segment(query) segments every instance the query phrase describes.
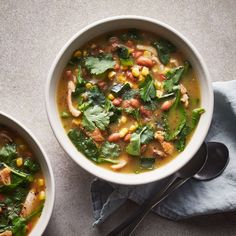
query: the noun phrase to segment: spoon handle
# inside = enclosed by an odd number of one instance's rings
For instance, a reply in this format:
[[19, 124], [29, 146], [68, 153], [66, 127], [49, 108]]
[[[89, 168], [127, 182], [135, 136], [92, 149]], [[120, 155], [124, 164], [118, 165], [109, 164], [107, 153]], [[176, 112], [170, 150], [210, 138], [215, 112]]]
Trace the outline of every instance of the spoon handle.
[[127, 218], [119, 225], [109, 233], [108, 232], [107, 236], [115, 236], [119, 234], [121, 232], [135, 220], [136, 223], [136, 219], [139, 219], [140, 218], [138, 217], [144, 214], [143, 219], [147, 213], [156, 205], [162, 200], [166, 197], [167, 197], [166, 192], [172, 185], [183, 179], [174, 175], [168, 182], [164, 188], [160, 191], [159, 191], [155, 194], [150, 196], [132, 215]]
[[161, 193], [161, 195], [156, 195], [153, 199], [149, 199], [149, 203], [142, 207], [141, 206], [142, 210], [141, 213], [134, 218], [133, 219], [131, 223], [125, 230], [122, 234], [123, 236], [127, 236], [132, 234], [137, 227], [149, 212], [151, 210], [156, 206], [174, 191], [188, 180], [190, 178], [182, 178], [176, 177], [174, 181], [165, 188], [164, 192]]

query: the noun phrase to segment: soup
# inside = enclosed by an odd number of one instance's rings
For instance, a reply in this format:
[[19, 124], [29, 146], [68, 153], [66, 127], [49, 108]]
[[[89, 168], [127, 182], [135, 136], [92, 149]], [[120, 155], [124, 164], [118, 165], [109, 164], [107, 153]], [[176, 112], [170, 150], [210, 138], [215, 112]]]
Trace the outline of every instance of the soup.
[[44, 205], [45, 195], [45, 181], [39, 164], [27, 143], [14, 131], [4, 126], [0, 126], [0, 235], [5, 236], [12, 236], [16, 235], [23, 236], [28, 235], [31, 231], [39, 218]]
[[200, 99], [199, 82], [190, 63], [181, 52], [169, 41], [151, 33], [134, 30], [122, 30], [99, 36], [74, 52], [64, 71], [58, 84], [57, 101], [62, 123], [69, 137], [76, 148], [97, 165], [123, 173], [138, 173], [160, 167], [177, 156], [179, 152], [183, 151], [197, 125], [201, 115], [205, 111], [200, 106]]

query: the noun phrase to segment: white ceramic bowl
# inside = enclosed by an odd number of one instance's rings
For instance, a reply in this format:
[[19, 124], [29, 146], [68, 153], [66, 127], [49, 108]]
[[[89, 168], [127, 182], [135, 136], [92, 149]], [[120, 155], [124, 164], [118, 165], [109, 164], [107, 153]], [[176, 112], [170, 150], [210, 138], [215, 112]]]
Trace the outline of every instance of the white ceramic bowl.
[[[156, 20], [149, 18], [137, 16], [117, 16], [98, 21], [89, 25], [81, 30], [71, 38], [61, 50], [54, 61], [52, 65], [48, 76], [46, 88], [46, 105], [48, 117], [52, 128], [60, 144], [72, 159], [83, 168], [92, 174], [98, 177], [114, 183], [130, 185], [136, 185], [143, 184], [159, 180], [172, 174], [185, 165], [193, 156], [197, 152], [207, 133], [211, 122], [213, 111], [213, 92], [208, 72], [205, 64], [202, 58], [192, 44], [182, 35], [170, 26]], [[200, 82], [201, 96], [201, 105], [206, 111], [202, 116], [198, 125], [190, 141], [184, 151], [181, 153], [173, 160], [167, 164], [155, 170], [139, 174], [123, 174], [110, 171], [96, 165], [88, 159], [82, 154], [78, 152], [67, 136], [60, 120], [56, 100], [57, 85], [63, 71], [73, 52], [88, 41], [101, 34], [111, 31], [126, 28], [136, 28], [142, 30], [147, 30], [155, 33], [169, 40], [177, 46], [186, 56], [191, 63], [195, 71]]]
[[28, 144], [32, 150], [41, 166], [43, 174], [45, 178], [46, 186], [46, 198], [44, 207], [40, 218], [30, 234], [30, 236], [37, 236], [42, 235], [50, 219], [52, 212], [54, 203], [55, 195], [55, 186], [53, 174], [51, 166], [48, 158], [46, 154], [37, 140], [30, 131], [25, 128], [22, 124], [3, 112], [0, 112], [0, 125], [3, 125], [17, 132]]

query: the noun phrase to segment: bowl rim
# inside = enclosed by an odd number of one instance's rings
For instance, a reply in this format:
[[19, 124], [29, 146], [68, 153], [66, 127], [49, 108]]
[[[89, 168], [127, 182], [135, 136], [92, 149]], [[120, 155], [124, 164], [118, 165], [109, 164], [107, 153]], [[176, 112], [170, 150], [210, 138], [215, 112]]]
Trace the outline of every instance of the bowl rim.
[[[133, 15], [122, 15], [118, 16], [114, 16], [98, 20], [85, 26], [70, 38], [61, 49], [54, 60], [49, 71], [46, 83], [45, 94], [45, 102], [47, 114], [51, 128], [59, 143], [64, 150], [69, 156], [73, 160], [84, 169], [93, 175], [105, 180], [111, 182], [124, 185], [138, 185], [145, 184], [160, 180], [169, 176], [176, 172], [188, 162], [194, 155], [200, 147], [201, 144], [204, 140], [210, 127], [211, 122], [213, 114], [214, 98], [213, 93], [213, 89], [211, 83], [209, 72], [203, 59], [191, 42], [184, 36], [176, 30], [167, 24], [155, 19], [149, 17]], [[88, 164], [84, 163], [78, 157], [78, 155], [86, 158], [83, 154], [78, 151], [76, 156], [73, 149], [72, 151], [64, 142], [65, 136], [61, 136], [58, 128], [54, 122], [54, 118], [53, 113], [50, 107], [50, 99], [51, 83], [54, 72], [58, 62], [73, 42], [88, 30], [100, 25], [106, 23], [110, 21], [116, 21], [119, 20], [137, 20], [144, 21], [148, 23], [152, 23], [157, 25], [174, 34], [184, 42], [191, 50], [198, 60], [201, 68], [205, 76], [204, 83], [206, 83], [209, 92], [208, 97], [209, 100], [207, 109], [208, 113], [207, 116], [208, 118], [205, 124], [205, 129], [201, 133], [201, 139], [196, 146], [195, 150], [187, 157], [171, 169], [170, 169], [160, 176], [156, 172], [156, 176], [151, 177], [146, 174], [154, 171], [142, 173], [132, 178], [132, 174], [123, 174], [110, 171], [100, 167], [96, 165], [89, 160], [93, 165], [93, 167]], [[58, 118], [60, 116], [57, 114]]]
[[[46, 153], [42, 147], [40, 143], [30, 130], [26, 128], [23, 124], [16, 119], [14, 118], [10, 115], [4, 112], [0, 111], [0, 117], [2, 117], [14, 124], [16, 125], [16, 132], [19, 132], [19, 130], [22, 130], [25, 134], [29, 136], [29, 137], [36, 145], [38, 149], [42, 154], [42, 158], [45, 162], [48, 169], [48, 175], [51, 183], [50, 190], [46, 187], [50, 192], [50, 198], [46, 198], [45, 202], [48, 201], [47, 209], [45, 209], [46, 214], [43, 219], [40, 215], [39, 219], [33, 229], [30, 233], [29, 235], [32, 236], [42, 235], [46, 228], [50, 220], [53, 211], [55, 200], [55, 182], [52, 168], [50, 162], [50, 161]], [[12, 129], [11, 125], [6, 124], [2, 124], [11, 129]], [[38, 229], [36, 233], [34, 229]], [[22, 136], [23, 140], [26, 137]], [[44, 206], [43, 210], [46, 207]], [[49, 200], [46, 199], [51, 199]]]

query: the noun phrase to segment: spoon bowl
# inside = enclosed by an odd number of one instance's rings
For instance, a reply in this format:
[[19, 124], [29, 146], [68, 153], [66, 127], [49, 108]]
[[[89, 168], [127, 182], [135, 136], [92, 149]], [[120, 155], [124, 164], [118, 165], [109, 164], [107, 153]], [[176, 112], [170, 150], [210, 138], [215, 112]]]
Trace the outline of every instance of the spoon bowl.
[[203, 167], [198, 173], [194, 175], [194, 179], [205, 181], [210, 180], [217, 177], [218, 176], [224, 171], [229, 161], [229, 153], [228, 149], [223, 143], [215, 142], [208, 142], [207, 145], [207, 150], [208, 150], [207, 154], [208, 156], [205, 163]]

